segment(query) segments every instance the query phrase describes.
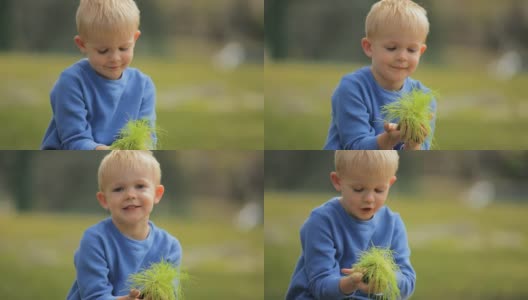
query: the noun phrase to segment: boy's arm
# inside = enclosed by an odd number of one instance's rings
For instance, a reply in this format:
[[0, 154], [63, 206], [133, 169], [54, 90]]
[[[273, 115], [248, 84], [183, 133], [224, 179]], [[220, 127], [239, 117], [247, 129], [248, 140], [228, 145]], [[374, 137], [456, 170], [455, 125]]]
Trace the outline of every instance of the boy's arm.
[[301, 230], [301, 242], [304, 254], [304, 264], [308, 282], [308, 289], [315, 299], [342, 299], [348, 296], [340, 290], [341, 275], [339, 263], [335, 259], [334, 239], [330, 231], [330, 227], [325, 218], [316, 213], [313, 213], [303, 226]]
[[61, 144], [61, 149], [68, 150], [92, 150], [101, 144], [94, 142], [92, 132], [91, 126], [87, 120], [88, 111], [85, 103], [83, 99], [83, 94], [79, 87], [78, 79], [74, 78], [63, 73], [51, 91], [51, 102], [55, 123]]
[[75, 263], [77, 275], [77, 284], [79, 288], [79, 292], [82, 299], [114, 299], [114, 296], [112, 295], [113, 287], [108, 278], [109, 274], [109, 268], [107, 260], [103, 251], [101, 243], [96, 236], [86, 233], [82, 240], [78, 252], [75, 257]]
[[375, 130], [369, 123], [370, 115], [367, 108], [358, 91], [359, 88], [354, 87], [354, 83], [348, 80], [343, 79], [333, 95], [334, 115], [334, 119], [340, 138], [340, 143], [344, 150], [378, 150], [379, 146]]
[[410, 262], [410, 249], [408, 243], [407, 235], [405, 226], [401, 218], [397, 218], [393, 239], [392, 250], [394, 250], [394, 256], [396, 264], [399, 266], [400, 270], [397, 274], [398, 288], [400, 289], [401, 299], [408, 299], [412, 294], [414, 292], [416, 279], [416, 274]]
[[[139, 119], [145, 119], [149, 120], [151, 128], [155, 128], [156, 122], [156, 113], [155, 109], [156, 99], [156, 92], [154, 84], [150, 77], [147, 77], [147, 80], [145, 82], [145, 86], [143, 91], [143, 95], [139, 115]], [[155, 131], [152, 136], [154, 143], [153, 148], [157, 143], [157, 137]]]

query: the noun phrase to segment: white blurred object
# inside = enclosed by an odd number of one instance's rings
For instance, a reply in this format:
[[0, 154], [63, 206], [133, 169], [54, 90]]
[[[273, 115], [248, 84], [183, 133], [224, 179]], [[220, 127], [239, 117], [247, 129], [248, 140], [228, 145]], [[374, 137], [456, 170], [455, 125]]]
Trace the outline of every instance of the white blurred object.
[[220, 69], [228, 71], [235, 69], [243, 63], [246, 57], [246, 53], [244, 47], [240, 43], [236, 42], [231, 42], [226, 45], [217, 53], [213, 57], [213, 64]]
[[236, 227], [241, 231], [247, 232], [254, 228], [262, 222], [263, 210], [262, 205], [255, 201], [251, 201], [247, 203], [243, 207], [239, 212], [234, 221]]
[[503, 80], [508, 80], [520, 72], [522, 68], [522, 58], [520, 54], [516, 51], [510, 50], [501, 55], [498, 60], [494, 63], [490, 65], [490, 73], [498, 79]]
[[495, 186], [492, 182], [485, 180], [481, 180], [476, 182], [469, 188], [468, 193], [466, 200], [467, 205], [474, 209], [481, 209], [489, 205], [495, 198], [496, 191], [495, 190]]

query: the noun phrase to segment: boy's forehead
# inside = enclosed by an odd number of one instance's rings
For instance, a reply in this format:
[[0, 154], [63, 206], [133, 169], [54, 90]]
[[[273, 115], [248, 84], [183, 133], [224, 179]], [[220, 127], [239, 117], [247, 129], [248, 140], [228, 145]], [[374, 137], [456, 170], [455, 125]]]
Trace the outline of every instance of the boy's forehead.
[[361, 170], [355, 171], [357, 172], [351, 171], [346, 173], [342, 175], [342, 179], [347, 182], [352, 184], [373, 185], [383, 184], [387, 184], [394, 175], [390, 174], [383, 174], [383, 172], [377, 173], [368, 174], [361, 172]]
[[403, 44], [421, 44], [425, 42], [426, 37], [425, 33], [407, 31], [396, 28], [391, 29], [382, 31], [378, 33], [370, 39], [375, 41], [386, 42], [391, 42]]
[[103, 33], [101, 34], [92, 34], [85, 39], [87, 43], [97, 47], [112, 47], [130, 44], [134, 42], [134, 33], [126, 34], [121, 34]]

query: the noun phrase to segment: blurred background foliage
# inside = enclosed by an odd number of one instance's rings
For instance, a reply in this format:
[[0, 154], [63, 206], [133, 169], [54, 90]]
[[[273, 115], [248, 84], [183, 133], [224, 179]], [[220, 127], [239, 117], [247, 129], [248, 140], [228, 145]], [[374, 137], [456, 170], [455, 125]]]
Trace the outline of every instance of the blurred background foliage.
[[[528, 115], [528, 22], [528, 2], [521, 0], [505, 0], [499, 4], [490, 0], [439, 1], [423, 0], [417, 2], [426, 8], [431, 26], [427, 42], [428, 47], [413, 77], [438, 93], [438, 105], [435, 150], [495, 150], [499, 149], [520, 150], [528, 147], [528, 140], [522, 129], [527, 125]], [[344, 75], [371, 63], [361, 49], [360, 41], [364, 34], [364, 24], [366, 16], [375, 0], [362, 1], [333, 0], [329, 2], [310, 0], [265, 0], [266, 26], [265, 44], [266, 52], [264, 77], [265, 95], [265, 148], [281, 150], [290, 149], [322, 149], [326, 137], [331, 117], [330, 97]]]
[[[210, 54], [232, 41], [237, 41], [250, 50], [252, 60], [258, 62], [262, 61], [264, 30], [263, 0], [198, 0], [194, 1], [176, 0], [136, 0], [137, 5], [141, 13], [140, 29], [143, 33], [137, 45], [137, 51], [142, 54], [176, 56], [180, 53], [205, 53]], [[43, 0], [38, 2], [26, 0], [1, 0], [0, 5], [0, 19], [3, 25], [0, 35], [0, 50], [8, 51], [70, 53], [79, 53], [73, 42], [73, 36], [76, 35], [75, 17], [78, 1]], [[201, 48], [190, 47], [187, 41], [201, 45]]]
[[[397, 181], [391, 188], [386, 205], [400, 214], [406, 226], [411, 252], [411, 261], [417, 273], [416, 289], [412, 299], [481, 299], [488, 300], [499, 299], [514, 300], [528, 298], [528, 288], [525, 283], [528, 277], [525, 271], [528, 267], [528, 225], [525, 216], [528, 211], [528, 193], [525, 183], [528, 178], [525, 171], [528, 166], [528, 157], [526, 151], [430, 151], [426, 152], [401, 152]], [[265, 243], [265, 299], [283, 299], [301, 251], [299, 232], [300, 228], [312, 210], [338, 194], [331, 185], [329, 174], [334, 169], [332, 151], [266, 151], [265, 164]]]
[[[152, 78], [157, 88], [157, 103], [158, 125], [166, 134], [160, 137], [160, 149], [263, 149], [264, 126], [263, 121], [264, 98], [262, 69], [264, 48], [264, 0], [198, 0], [194, 1], [138, 0], [137, 4], [141, 12], [141, 36], [136, 45], [134, 60], [130, 66], [138, 68]], [[0, 120], [0, 149], [38, 149], [51, 117], [51, 108], [49, 104], [49, 93], [60, 72], [83, 57], [73, 42], [76, 31], [75, 17], [78, 1], [43, 0], [38, 2], [23, 0], [0, 0]]]
[[[156, 151], [155, 155], [162, 167], [162, 182], [166, 191], [160, 203], [154, 209], [151, 220], [178, 238], [183, 246], [183, 258], [182, 267], [188, 271], [191, 278], [184, 290], [187, 299], [204, 299], [214, 294], [217, 299], [263, 299], [263, 171], [264, 153], [260, 151]], [[8, 299], [64, 299], [75, 278], [73, 256], [85, 229], [109, 216], [99, 205], [95, 197], [97, 190], [97, 171], [99, 163], [106, 153], [97, 151], [0, 151], [0, 272], [0, 292]]]
[[[274, 59], [287, 59], [319, 61], [352, 61], [369, 63], [360, 46], [360, 39], [365, 36], [364, 20], [375, 0], [354, 2], [343, 0], [334, 0], [325, 3], [315, 0], [270, 0], [265, 2], [266, 20], [266, 44], [269, 56]], [[428, 63], [468, 63], [467, 58], [481, 64], [483, 57], [491, 58], [503, 51], [513, 49], [519, 51], [526, 59], [528, 54], [528, 4], [522, 0], [506, 0], [497, 5], [496, 1], [488, 0], [439, 1], [427, 0], [415, 1], [426, 9], [431, 26], [427, 41], [428, 47], [426, 56]]]

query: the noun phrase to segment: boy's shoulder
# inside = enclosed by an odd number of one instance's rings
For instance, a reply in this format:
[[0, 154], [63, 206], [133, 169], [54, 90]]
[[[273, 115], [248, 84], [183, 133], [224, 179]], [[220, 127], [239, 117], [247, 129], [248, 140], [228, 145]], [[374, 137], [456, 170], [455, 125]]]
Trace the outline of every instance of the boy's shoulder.
[[339, 197], [334, 197], [319, 206], [315, 208], [311, 211], [310, 217], [317, 217], [328, 218], [333, 219], [334, 216], [339, 213], [340, 205], [339, 201]]
[[180, 243], [178, 239], [166, 230], [162, 228], [155, 225], [153, 221], [149, 221], [149, 223], [152, 229], [152, 234], [154, 235], [154, 239], [160, 242], [165, 243], [169, 243], [179, 245]]
[[91, 241], [98, 240], [102, 238], [104, 239], [107, 236], [111, 233], [112, 229], [112, 223], [111, 218], [107, 218], [91, 226], [86, 229], [83, 235], [83, 240]]
[[364, 85], [364, 84], [373, 82], [374, 78], [372, 74], [371, 70], [369, 66], [364, 66], [353, 72], [348, 73], [341, 77], [341, 84], [357, 84]]

